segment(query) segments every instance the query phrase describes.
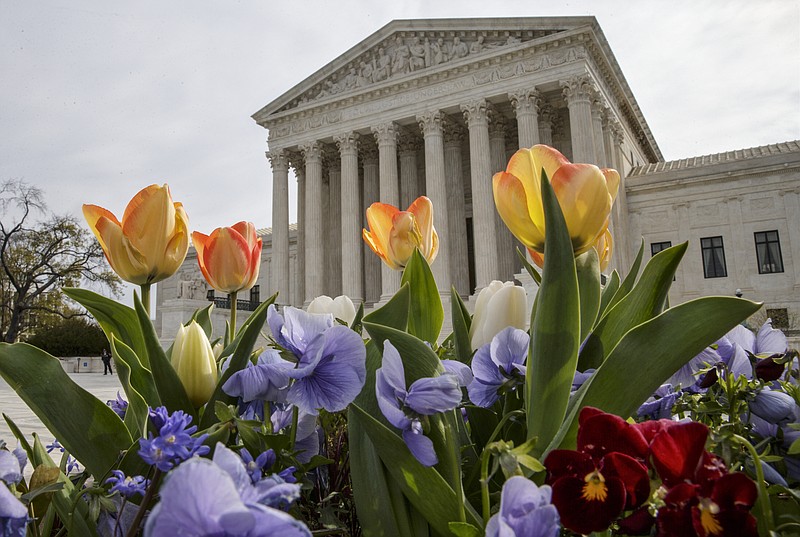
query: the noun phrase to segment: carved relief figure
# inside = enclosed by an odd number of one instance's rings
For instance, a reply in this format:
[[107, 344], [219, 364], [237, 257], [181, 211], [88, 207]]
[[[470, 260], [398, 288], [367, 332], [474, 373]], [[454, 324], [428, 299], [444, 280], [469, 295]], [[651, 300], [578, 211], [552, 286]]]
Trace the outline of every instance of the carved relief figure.
[[418, 37], [414, 37], [409, 47], [410, 55], [409, 65], [411, 71], [414, 71], [426, 67], [426, 46], [420, 42]]
[[452, 48], [451, 58], [458, 59], [462, 58], [468, 55], [469, 51], [466, 43], [461, 42], [460, 38], [458, 36], [454, 37]]
[[470, 45], [469, 52], [471, 54], [477, 54], [481, 53], [484, 49], [485, 45], [484, 46], [485, 37], [481, 35], [482, 36], [478, 36], [477, 40]]
[[391, 58], [386, 53], [384, 48], [380, 47], [378, 51], [378, 55], [374, 72], [373, 73], [373, 82], [378, 82], [387, 79], [390, 75], [390, 70]]
[[351, 66], [348, 73], [345, 77], [342, 82], [343, 88], [345, 90], [351, 90], [357, 88], [358, 79], [355, 68]]
[[403, 74], [409, 72], [409, 62], [410, 52], [409, 47], [405, 44], [400, 36], [396, 36], [396, 45], [393, 52], [392, 67], [391, 71], [392, 75], [399, 74]]
[[372, 64], [361, 60], [359, 73], [357, 81], [357, 86], [362, 87], [366, 86], [372, 82], [374, 70]]
[[438, 65], [447, 61], [448, 59], [448, 52], [442, 38], [438, 38], [437, 41], [431, 44], [432, 65]]

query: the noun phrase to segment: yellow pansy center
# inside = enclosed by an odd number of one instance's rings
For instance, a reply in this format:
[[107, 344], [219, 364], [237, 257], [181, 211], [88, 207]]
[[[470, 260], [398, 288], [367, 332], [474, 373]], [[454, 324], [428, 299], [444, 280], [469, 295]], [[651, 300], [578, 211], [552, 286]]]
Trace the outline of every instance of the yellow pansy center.
[[605, 479], [597, 469], [584, 477], [585, 483], [583, 489], [582, 496], [585, 500], [592, 501], [598, 501], [602, 502], [606, 500], [608, 492], [605, 483]]
[[703, 497], [700, 501], [698, 506], [700, 510], [700, 521], [701, 525], [708, 535], [722, 535], [722, 528], [716, 517], [720, 510], [718, 505], [709, 499]]

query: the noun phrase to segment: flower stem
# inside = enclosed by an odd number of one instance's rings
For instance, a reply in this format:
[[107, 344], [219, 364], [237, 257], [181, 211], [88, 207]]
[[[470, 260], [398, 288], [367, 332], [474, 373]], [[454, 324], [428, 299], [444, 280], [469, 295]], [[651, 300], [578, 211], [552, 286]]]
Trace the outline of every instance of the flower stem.
[[229, 294], [230, 310], [230, 326], [229, 335], [230, 341], [226, 342], [226, 345], [230, 343], [234, 338], [236, 333], [237, 319], [237, 292], [235, 291]]
[[490, 454], [490, 450], [486, 449], [485, 448], [481, 456], [481, 481], [482, 514], [485, 527], [488, 522], [490, 517], [491, 511], [489, 492], [489, 479], [488, 474]]
[[756, 476], [758, 483], [757, 483], [761, 505], [762, 516], [767, 527], [768, 532], [771, 536], [774, 524], [774, 520], [771, 503], [766, 487], [764, 474], [759, 455], [753, 445], [747, 439], [737, 434], [730, 436], [747, 449], [753, 459]]
[[141, 296], [141, 300], [144, 307], [149, 317], [150, 313], [150, 294], [151, 284], [148, 283], [140, 285]]
[[[450, 426], [445, 418], [444, 422], [446, 443], [452, 448], [453, 452], [450, 457], [450, 461], [452, 466], [453, 483], [458, 503], [458, 510], [459, 522], [466, 522], [466, 515], [465, 511], [462, 479], [460, 449], [455, 437], [453, 427]], [[455, 424], [460, 416], [459, 411], [455, 410], [452, 416]]]
[[155, 495], [157, 489], [163, 474], [160, 469], [156, 469], [154, 476], [147, 490], [129, 530], [125, 537], [134, 537], [137, 535], [139, 527], [150, 503]]

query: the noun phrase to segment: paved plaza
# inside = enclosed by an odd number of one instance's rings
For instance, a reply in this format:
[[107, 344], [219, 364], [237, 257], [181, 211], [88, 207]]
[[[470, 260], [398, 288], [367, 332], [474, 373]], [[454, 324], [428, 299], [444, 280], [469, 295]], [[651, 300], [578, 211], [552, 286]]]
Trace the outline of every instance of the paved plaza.
[[[55, 440], [53, 436], [10, 386], [0, 377], [0, 412], [10, 417], [30, 442], [35, 431], [46, 445]], [[122, 391], [117, 375], [104, 375], [100, 373], [67, 373], [72, 380], [104, 402], [116, 397], [117, 391]], [[0, 439], [4, 440], [13, 448], [17, 443], [5, 420], [0, 420]], [[27, 471], [28, 475], [31, 470], [29, 465]]]

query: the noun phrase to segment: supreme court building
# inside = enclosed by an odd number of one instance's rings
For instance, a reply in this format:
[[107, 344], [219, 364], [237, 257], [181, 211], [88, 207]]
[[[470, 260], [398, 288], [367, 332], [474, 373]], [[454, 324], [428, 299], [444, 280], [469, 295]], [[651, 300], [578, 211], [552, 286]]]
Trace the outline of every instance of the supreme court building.
[[[263, 264], [252, 304], [279, 291], [279, 303], [303, 306], [316, 296], [345, 294], [369, 307], [384, 301], [399, 288], [400, 273], [386, 268], [361, 240], [366, 207], [377, 200], [404, 208], [423, 193], [432, 200], [441, 249], [432, 267], [439, 289], [446, 294], [453, 285], [466, 299], [493, 280], [518, 280], [530, 287], [514, 251], [516, 243], [495, 212], [491, 178], [517, 149], [542, 143], [554, 146], [572, 161], [618, 169], [623, 180], [610, 222], [615, 241], [612, 267], [627, 271], [644, 237], [646, 258], [671, 245], [688, 240], [690, 244], [670, 295], [673, 304], [705, 295], [742, 293], [747, 299], [760, 300], [795, 329], [800, 311], [800, 144], [794, 141], [666, 163], [599, 25], [593, 17], [546, 17], [542, 18], [399, 20], [388, 24], [255, 113], [252, 118], [268, 131], [268, 159], [272, 172], [272, 229], [263, 230]], [[164, 339], [173, 337], [178, 322], [212, 297], [200, 276], [192, 250], [180, 273], [157, 286], [157, 324]], [[289, 178], [297, 180], [298, 224], [289, 223]]]

